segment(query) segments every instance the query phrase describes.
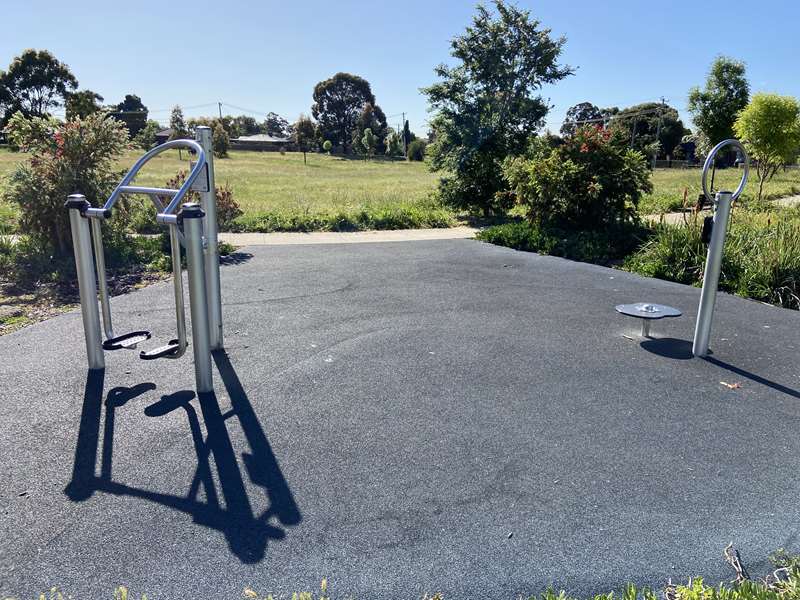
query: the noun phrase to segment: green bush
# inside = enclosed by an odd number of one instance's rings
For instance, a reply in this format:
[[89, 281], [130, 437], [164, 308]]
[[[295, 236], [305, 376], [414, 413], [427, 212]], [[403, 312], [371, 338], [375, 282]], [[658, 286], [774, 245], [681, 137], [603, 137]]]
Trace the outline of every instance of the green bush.
[[417, 161], [419, 162], [424, 161], [427, 143], [420, 139], [415, 139], [408, 144], [407, 153], [407, 159], [410, 161]]
[[[734, 212], [724, 251], [720, 279], [720, 289], [731, 293], [793, 309], [800, 309], [800, 213], [796, 208], [770, 213], [752, 213], [740, 210]], [[662, 225], [656, 228], [655, 234], [634, 254], [625, 261], [625, 268], [643, 275], [697, 286], [701, 285], [707, 249], [700, 239], [700, 223], [691, 222], [687, 225]]]
[[479, 240], [520, 250], [562, 257], [574, 260], [599, 264], [607, 264], [622, 259], [635, 250], [649, 234], [648, 229], [632, 224], [618, 225], [601, 231], [562, 229], [549, 224], [517, 221], [485, 228], [476, 235]]
[[535, 140], [526, 156], [509, 159], [504, 163], [504, 176], [516, 201], [523, 205], [531, 222], [547, 223], [561, 227], [588, 230], [635, 222], [638, 218], [637, 206], [643, 194], [652, 191], [649, 172], [644, 155], [628, 149], [624, 140], [597, 127], [583, 127], [555, 148], [541, 140]]
[[119, 159], [127, 146], [127, 132], [123, 123], [98, 112], [84, 118], [62, 123], [50, 118], [26, 118], [17, 112], [10, 121], [7, 130], [12, 141], [28, 154], [28, 159], [20, 163], [10, 176], [4, 194], [5, 200], [19, 207], [19, 232], [33, 237], [38, 244], [57, 250], [62, 254], [68, 253], [72, 246], [68, 212], [63, 206], [68, 195], [77, 192], [84, 194], [89, 202], [96, 207], [103, 204], [122, 175], [114, 169], [114, 162]]
[[212, 130], [212, 139], [214, 155], [219, 158], [227, 158], [230, 146], [230, 139], [229, 135], [221, 123], [217, 121]]

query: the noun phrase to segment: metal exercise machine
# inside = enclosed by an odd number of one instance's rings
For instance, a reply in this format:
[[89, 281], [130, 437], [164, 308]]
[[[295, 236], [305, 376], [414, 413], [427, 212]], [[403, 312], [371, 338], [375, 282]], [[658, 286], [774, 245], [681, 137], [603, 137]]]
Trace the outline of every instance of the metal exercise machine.
[[[70, 195], [65, 205], [69, 212], [89, 369], [105, 369], [104, 350], [132, 349], [152, 337], [149, 331], [137, 331], [116, 335], [112, 326], [110, 302], [106, 277], [101, 223], [111, 218], [114, 205], [124, 194], [144, 194], [150, 197], [156, 209], [156, 222], [169, 227], [172, 264], [177, 337], [154, 349], [139, 352], [142, 360], [179, 359], [188, 347], [182, 280], [180, 245], [184, 246], [186, 251], [195, 376], [197, 393], [205, 393], [213, 391], [211, 351], [223, 348], [217, 224], [211, 128], [197, 127], [196, 140], [171, 140], [150, 150], [137, 161], [115, 189], [102, 208], [93, 208], [81, 193]], [[195, 153], [196, 159], [186, 180], [178, 190], [131, 185], [141, 168], [154, 157], [171, 148], [185, 148]], [[200, 193], [201, 204], [188, 203], [181, 206], [181, 202], [190, 190]], [[98, 308], [98, 290], [103, 323], [102, 332]], [[160, 198], [170, 198], [166, 207]]]
[[[700, 301], [694, 335], [692, 352], [694, 356], [703, 357], [708, 354], [711, 328], [724, 246], [732, 203], [740, 196], [746, 185], [749, 173], [749, 157], [739, 140], [729, 139], [721, 142], [712, 149], [705, 162], [702, 174], [702, 189], [705, 200], [713, 205], [713, 217], [706, 217], [703, 228], [703, 239], [709, 244]], [[734, 192], [718, 191], [712, 200], [706, 182], [708, 171], [713, 166], [715, 157], [722, 148], [727, 146], [732, 146], [738, 149], [744, 158], [744, 172], [739, 185]]]

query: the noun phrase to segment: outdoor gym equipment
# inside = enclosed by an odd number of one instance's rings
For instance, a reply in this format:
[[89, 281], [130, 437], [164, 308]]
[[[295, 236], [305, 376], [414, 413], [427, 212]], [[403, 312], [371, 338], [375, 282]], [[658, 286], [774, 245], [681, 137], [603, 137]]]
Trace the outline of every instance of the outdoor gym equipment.
[[680, 317], [682, 314], [680, 310], [666, 305], [651, 303], [641, 303], [616, 305], [615, 310], [624, 315], [639, 318], [642, 322], [641, 336], [649, 338], [651, 321], [671, 317]]
[[[713, 218], [704, 222], [704, 237], [709, 244], [692, 350], [694, 356], [702, 357], [707, 356], [715, 302], [721, 267], [722, 256], [732, 203], [740, 196], [747, 182], [749, 171], [749, 157], [739, 140], [729, 139], [721, 142], [713, 148], [706, 159], [702, 173], [702, 189], [706, 200], [713, 205]], [[739, 185], [734, 192], [726, 191], [718, 191], [713, 200], [707, 188], [706, 180], [708, 172], [718, 152], [724, 147], [729, 145], [735, 147], [741, 152], [744, 158], [744, 173]]]
[[[169, 227], [177, 336], [160, 347], [139, 353], [142, 360], [152, 360], [161, 358], [178, 359], [186, 352], [187, 342], [180, 250], [182, 244], [186, 250], [193, 351], [197, 392], [205, 393], [213, 391], [211, 360], [211, 350], [223, 348], [217, 224], [211, 132], [209, 127], [197, 127], [196, 140], [181, 139], [169, 141], [150, 150], [137, 161], [115, 189], [102, 208], [93, 208], [81, 193], [70, 195], [65, 205], [69, 212], [89, 369], [105, 369], [104, 350], [132, 349], [151, 337], [150, 331], [140, 330], [116, 336], [112, 326], [110, 302], [106, 277], [101, 224], [112, 217], [112, 208], [123, 194], [143, 194], [149, 196], [157, 211], [156, 222]], [[141, 168], [154, 157], [171, 148], [185, 148], [195, 153], [196, 159], [183, 185], [178, 190], [131, 185]], [[201, 204], [188, 203], [181, 206], [181, 202], [190, 190], [200, 193]], [[103, 322], [102, 333], [98, 309], [98, 289]], [[171, 198], [165, 207], [161, 197]]]

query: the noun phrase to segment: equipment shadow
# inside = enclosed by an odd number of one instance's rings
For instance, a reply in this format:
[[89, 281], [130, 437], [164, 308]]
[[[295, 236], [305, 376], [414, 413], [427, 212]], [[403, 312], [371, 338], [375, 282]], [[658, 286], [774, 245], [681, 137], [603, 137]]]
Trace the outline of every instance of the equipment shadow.
[[[693, 358], [691, 341], [672, 338], [658, 338], [641, 341], [640, 346], [647, 351], [657, 355], [676, 360], [687, 360]], [[800, 399], [800, 391], [788, 387], [736, 366], [732, 365], [713, 356], [713, 352], [709, 351], [709, 355], [702, 359], [707, 362], [742, 377], [770, 388], [778, 392]]]
[[[268, 541], [282, 539], [286, 534], [284, 528], [269, 523], [274, 516], [282, 527], [297, 525], [302, 517], [261, 425], [234, 368], [223, 350], [212, 353], [231, 404], [231, 410], [223, 414], [215, 393], [201, 394], [197, 399], [200, 411], [195, 408], [195, 394], [191, 391], [182, 391], [165, 396], [145, 409], [146, 416], [159, 417], [180, 409], [185, 413], [197, 457], [197, 468], [187, 493], [182, 496], [143, 489], [113, 480], [112, 473], [114, 425], [117, 412], [134, 398], [156, 388], [153, 382], [114, 388], [106, 395], [100, 470], [100, 476], [96, 475], [97, 456], [100, 445], [104, 371], [88, 371], [71, 482], [65, 487], [65, 494], [74, 502], [86, 500], [96, 491], [148, 500], [191, 515], [194, 523], [220, 531], [225, 537], [232, 553], [245, 563], [257, 563], [265, 557]], [[236, 417], [251, 451], [242, 453], [242, 462], [251, 483], [264, 489], [268, 502], [264, 510], [255, 509], [247, 492], [242, 472], [226, 426], [226, 420]], [[219, 485], [214, 484], [214, 469]]]

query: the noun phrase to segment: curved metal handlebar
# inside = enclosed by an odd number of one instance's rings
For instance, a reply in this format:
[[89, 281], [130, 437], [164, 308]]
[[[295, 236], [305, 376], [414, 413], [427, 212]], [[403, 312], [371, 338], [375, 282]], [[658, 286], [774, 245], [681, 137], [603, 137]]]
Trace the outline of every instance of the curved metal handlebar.
[[746, 185], [749, 173], [749, 157], [743, 145], [737, 139], [727, 139], [717, 144], [710, 152], [705, 162], [703, 167], [701, 183], [703, 192], [709, 203], [713, 203], [713, 199], [707, 188], [706, 179], [708, 171], [711, 166], [716, 155], [723, 147], [730, 145], [739, 149], [745, 159], [744, 172], [741, 182], [732, 196], [732, 202], [738, 198]]
[[[139, 158], [115, 189], [102, 208], [91, 208], [86, 211], [86, 216], [103, 219], [109, 218], [111, 209], [122, 194], [131, 193], [147, 194], [151, 196], [159, 210], [157, 221], [169, 223], [176, 221], [176, 217], [172, 214], [188, 191], [206, 164], [205, 150], [197, 141], [186, 139], [168, 141], [150, 150]], [[177, 190], [129, 185], [144, 165], [150, 160], [159, 154], [171, 148], [187, 148], [194, 151], [197, 155], [197, 161], [182, 186]], [[173, 196], [166, 208], [161, 209], [161, 203], [157, 200], [157, 196]]]

